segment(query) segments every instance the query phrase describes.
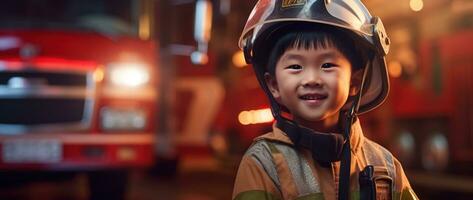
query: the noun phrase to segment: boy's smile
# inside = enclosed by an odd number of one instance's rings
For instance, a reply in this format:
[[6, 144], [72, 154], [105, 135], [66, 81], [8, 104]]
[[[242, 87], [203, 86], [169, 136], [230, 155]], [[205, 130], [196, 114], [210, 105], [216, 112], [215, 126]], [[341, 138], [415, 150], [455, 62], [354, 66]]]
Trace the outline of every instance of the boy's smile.
[[299, 98], [305, 102], [308, 106], [318, 106], [322, 104], [323, 102], [323, 100], [327, 99], [328, 95], [320, 93], [314, 92], [307, 92], [307, 93], [300, 95]]
[[275, 99], [289, 110], [293, 116], [295, 121], [307, 127], [322, 131], [334, 131], [337, 126], [340, 109], [343, 107], [347, 100], [349, 95], [353, 95], [356, 91], [350, 89], [352, 68], [348, 59], [337, 49], [329, 44], [325, 47], [295, 48], [290, 48], [283, 53], [276, 64], [275, 71], [275, 78], [266, 73], [266, 81]]

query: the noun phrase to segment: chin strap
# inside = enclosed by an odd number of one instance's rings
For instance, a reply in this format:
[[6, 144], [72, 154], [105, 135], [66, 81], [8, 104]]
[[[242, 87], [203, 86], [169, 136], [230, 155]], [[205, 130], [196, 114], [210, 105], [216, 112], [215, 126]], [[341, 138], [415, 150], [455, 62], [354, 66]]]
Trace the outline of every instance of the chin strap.
[[348, 200], [350, 191], [350, 181], [351, 171], [350, 173], [351, 165], [351, 143], [350, 145], [351, 128], [358, 111], [361, 100], [365, 79], [370, 68], [371, 64], [368, 63], [363, 69], [363, 76], [361, 80], [359, 91], [355, 98], [355, 99], [349, 110], [345, 115], [346, 119], [344, 126], [343, 125], [344, 131], [344, 137], [349, 142], [345, 142], [343, 146], [342, 155], [339, 174], [339, 183], [338, 200]]
[[[350, 173], [351, 163], [351, 146], [350, 142], [346, 142], [343, 146], [341, 162], [339, 172], [339, 184], [338, 199], [341, 200], [348, 200], [349, 198], [349, 187], [350, 179], [351, 171]], [[350, 141], [351, 129], [351, 125], [353, 122], [355, 116], [354, 112], [356, 104], [353, 104], [351, 108], [349, 113], [345, 114], [348, 116], [346, 116], [347, 122], [344, 128], [344, 136], [347, 141]]]
[[317, 132], [313, 130], [300, 126], [294, 122], [281, 117], [281, 118], [277, 120], [277, 126], [286, 133], [293, 143], [297, 146], [302, 147], [311, 151], [313, 159], [320, 163], [323, 166], [330, 166], [331, 162], [339, 161], [341, 157], [342, 153], [342, 149], [343, 145], [346, 141], [343, 135], [334, 133], [327, 133]]

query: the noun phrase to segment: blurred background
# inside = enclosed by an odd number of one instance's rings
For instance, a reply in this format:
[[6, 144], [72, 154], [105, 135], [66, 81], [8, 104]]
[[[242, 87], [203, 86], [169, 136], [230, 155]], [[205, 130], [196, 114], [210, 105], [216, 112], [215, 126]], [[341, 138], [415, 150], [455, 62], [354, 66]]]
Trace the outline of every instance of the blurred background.
[[[254, 137], [269, 131], [273, 120], [264, 95], [237, 45], [238, 37], [256, 0], [245, 1], [239, 0], [2, 0], [0, 12], [0, 199], [173, 199], [184, 200], [231, 199], [233, 181], [240, 158]], [[421, 199], [473, 199], [473, 0], [363, 0], [372, 13], [382, 18], [392, 42], [391, 49], [387, 59], [391, 84], [389, 98], [380, 108], [361, 117], [365, 135], [391, 150], [402, 163], [414, 189]]]

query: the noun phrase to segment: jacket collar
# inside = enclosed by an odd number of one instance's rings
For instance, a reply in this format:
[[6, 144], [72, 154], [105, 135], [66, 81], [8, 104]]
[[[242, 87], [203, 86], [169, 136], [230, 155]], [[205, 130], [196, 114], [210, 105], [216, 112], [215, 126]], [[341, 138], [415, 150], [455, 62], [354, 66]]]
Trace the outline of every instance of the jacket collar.
[[[353, 152], [357, 152], [361, 147], [364, 141], [364, 137], [360, 123], [358, 117], [352, 125], [351, 130], [350, 140], [351, 144], [351, 149]], [[275, 121], [275, 123], [273, 123], [273, 131], [258, 137], [253, 140], [255, 141], [263, 139], [279, 142], [291, 145], [294, 145], [292, 141], [290, 139], [285, 132], [278, 128]]]

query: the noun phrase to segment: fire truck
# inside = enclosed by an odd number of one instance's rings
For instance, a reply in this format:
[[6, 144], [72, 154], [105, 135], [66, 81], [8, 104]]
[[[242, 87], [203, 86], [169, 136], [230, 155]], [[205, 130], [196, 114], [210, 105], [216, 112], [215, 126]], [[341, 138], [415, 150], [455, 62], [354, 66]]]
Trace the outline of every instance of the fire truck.
[[392, 43], [387, 62], [390, 76], [391, 88], [387, 101], [378, 109], [362, 117], [362, 121], [366, 135], [389, 148], [402, 163], [415, 190], [421, 190], [419, 196], [429, 199], [440, 199], [452, 197], [446, 194], [465, 194], [466, 199], [470, 199], [473, 192], [473, 175], [470, 170], [473, 165], [473, 158], [471, 153], [473, 149], [473, 78], [472, 54], [473, 35], [472, 16], [473, 4], [469, 1], [445, 1], [425, 2], [423, 10], [417, 12], [409, 9], [407, 3], [399, 5], [385, 2], [372, 2], [371, 6], [379, 13], [385, 22]]
[[[413, 177], [426, 177], [425, 179], [419, 178], [412, 179], [415, 184], [442, 189], [442, 191], [471, 192], [471, 187], [467, 188], [452, 183], [463, 179], [471, 185], [473, 175], [470, 170], [473, 163], [473, 158], [471, 154], [473, 150], [473, 131], [472, 127], [473, 113], [473, 70], [472, 61], [473, 50], [472, 46], [467, 44], [473, 44], [473, 31], [469, 29], [456, 32], [431, 40], [426, 40], [419, 42], [419, 62], [418, 68], [411, 72], [401, 72], [400, 76], [392, 80], [392, 89], [390, 93], [390, 99], [386, 105], [390, 118], [391, 135], [392, 143], [388, 144], [401, 160], [406, 168], [419, 173]], [[442, 180], [434, 178], [433, 174], [443, 177]]]
[[74, 0], [56, 1], [8, 0], [3, 2], [0, 11], [0, 171], [9, 173], [39, 171], [88, 171], [92, 197], [100, 199], [100, 193], [110, 199], [114, 195], [123, 196], [126, 184], [127, 169], [150, 166], [153, 162], [156, 126], [158, 73], [157, 43], [153, 39], [153, 0], [96, 0], [92, 1]]

